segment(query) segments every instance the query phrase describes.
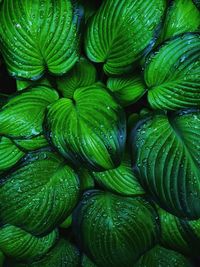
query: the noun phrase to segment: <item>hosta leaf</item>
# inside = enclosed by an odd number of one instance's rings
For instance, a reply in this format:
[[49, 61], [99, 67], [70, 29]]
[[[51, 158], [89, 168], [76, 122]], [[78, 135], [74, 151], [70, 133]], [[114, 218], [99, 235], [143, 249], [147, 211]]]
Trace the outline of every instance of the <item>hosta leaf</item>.
[[155, 52], [150, 57], [147, 62], [144, 75], [145, 75], [145, 80], [149, 88], [148, 99], [151, 106], [155, 109], [165, 109], [174, 110], [182, 108], [191, 107], [200, 105], [200, 35], [189, 33], [168, 41]]
[[110, 78], [108, 79], [107, 83], [107, 87], [112, 91], [114, 95], [121, 105], [126, 107], [127, 106], [134, 103], [140, 98], [143, 96], [146, 90], [146, 86], [142, 80], [139, 76], [132, 77], [128, 76], [130, 77]]
[[55, 230], [51, 232], [47, 235], [46, 236], [38, 237], [32, 235], [17, 227], [10, 225], [6, 225], [0, 228], [0, 247], [1, 251], [3, 251], [6, 256], [11, 257], [18, 261], [25, 261], [29, 262], [37, 259], [40, 258], [46, 254], [53, 246], [57, 240], [58, 236], [58, 232]]
[[59, 0], [55, 1], [51, 0], [43, 2], [40, 0], [24, 0], [26, 1], [17, 0], [13, 1], [5, 0], [2, 5], [0, 11], [0, 42], [3, 56], [10, 74], [17, 77], [29, 79], [39, 79], [47, 70], [51, 73], [58, 75], [65, 73], [74, 65], [78, 58], [79, 54], [79, 40], [78, 27], [80, 18], [79, 17], [79, 12], [76, 7], [72, 5], [71, 1], [67, 0]]
[[76, 204], [79, 196], [79, 182], [77, 176], [73, 170], [65, 164], [63, 160], [51, 151], [40, 151], [36, 152], [32, 152], [25, 158], [23, 163], [5, 177], [0, 182], [0, 221], [10, 224], [18, 226], [33, 234], [39, 235], [52, 229], [64, 220], [69, 215]]
[[93, 175], [96, 181], [106, 189], [122, 195], [129, 196], [143, 195], [145, 193], [143, 189], [137, 180], [137, 179], [134, 175], [131, 165], [131, 162], [128, 154], [123, 160], [119, 167], [118, 167], [114, 169], [101, 172], [92, 172]]
[[49, 251], [41, 260], [28, 264], [23, 264], [12, 262], [11, 263], [8, 267], [62, 267], [80, 267], [80, 257], [79, 252], [76, 247], [66, 240], [62, 239], [61, 239], [56, 246]]
[[181, 33], [197, 31], [200, 27], [200, 13], [194, 4], [192, 0], [174, 0], [169, 8], [166, 19], [164, 24], [164, 28], [162, 34], [162, 40], [167, 39], [173, 36], [177, 35]]
[[14, 166], [24, 155], [24, 152], [23, 152], [8, 138], [4, 137], [0, 137], [0, 172], [3, 171], [7, 170]]
[[32, 86], [45, 85], [51, 87], [51, 83], [49, 79], [46, 78], [42, 78], [36, 81], [31, 81], [27, 80], [27, 81], [22, 80], [24, 81], [18, 80], [16, 82], [18, 92], [19, 91], [26, 89], [31, 86], [34, 87]]
[[0, 107], [2, 107], [8, 100], [8, 95], [0, 93]]
[[91, 85], [96, 82], [96, 70], [94, 66], [87, 60], [83, 58], [80, 58], [80, 59], [70, 71], [65, 75], [57, 78], [56, 80], [57, 84], [57, 88], [61, 93], [63, 97], [72, 98], [75, 90], [78, 88]]
[[40, 135], [43, 131], [42, 126], [45, 114], [45, 110], [47, 106], [52, 102], [56, 101], [58, 99], [58, 95], [55, 90], [44, 86], [35, 87], [27, 90], [21, 91], [23, 92], [17, 94], [13, 97], [1, 108], [0, 113], [0, 134], [3, 135], [18, 139], [19, 138], [31, 138], [35, 136]]
[[148, 116], [144, 119], [137, 123], [132, 133], [132, 148], [135, 172], [140, 182], [151, 195], [157, 200], [159, 204], [172, 213], [178, 216], [187, 217], [193, 219], [200, 217], [200, 140], [199, 135], [200, 131], [200, 112], [197, 108], [173, 113], [171, 116], [163, 114], [157, 114]]
[[184, 220], [177, 217], [161, 209], [159, 209], [160, 220], [161, 228], [161, 244], [166, 247], [180, 252], [187, 255], [194, 255], [198, 256], [199, 254], [200, 240], [200, 219], [196, 220]]
[[77, 228], [76, 231], [80, 237], [82, 247], [99, 267], [127, 267], [132, 266], [133, 263], [146, 251], [152, 247], [156, 243], [159, 232], [159, 228], [157, 224], [157, 215], [153, 207], [146, 201], [140, 197], [135, 198], [123, 197], [112, 194], [99, 191], [86, 192], [81, 204], [79, 205], [74, 217], [74, 222]]
[[131, 68], [131, 64], [141, 57], [144, 54], [145, 50], [150, 50], [154, 43], [155, 34], [164, 12], [166, 3], [165, 0], [156, 0], [152, 1], [146, 0], [142, 1], [132, 0], [108, 0], [103, 2], [103, 3], [95, 15], [90, 20], [87, 28], [85, 40], [85, 47], [88, 58], [95, 62], [100, 62], [104, 63], [104, 71], [109, 74], [122, 74]]
[[45, 137], [43, 136], [45, 135], [41, 135], [34, 137], [31, 139], [17, 139], [13, 140], [13, 144], [14, 142], [21, 150], [30, 151], [37, 150], [41, 148], [46, 147], [49, 145]]
[[124, 113], [122, 109], [115, 101], [109, 93], [99, 84], [95, 84], [91, 86], [79, 88], [74, 92], [73, 99], [62, 98], [49, 106], [46, 118], [46, 129], [48, 136], [53, 144], [66, 159], [76, 165], [80, 165], [84, 164], [90, 168], [100, 170], [113, 168], [120, 163], [121, 158], [125, 143], [126, 135], [126, 123]]
[[186, 258], [182, 255], [172, 250], [169, 250], [164, 248], [160, 246], [155, 246], [154, 248], [144, 254], [140, 259], [136, 265], [133, 266], [136, 267], [159, 267], [175, 267], [173, 266], [180, 267], [191, 267], [193, 266], [191, 262]]

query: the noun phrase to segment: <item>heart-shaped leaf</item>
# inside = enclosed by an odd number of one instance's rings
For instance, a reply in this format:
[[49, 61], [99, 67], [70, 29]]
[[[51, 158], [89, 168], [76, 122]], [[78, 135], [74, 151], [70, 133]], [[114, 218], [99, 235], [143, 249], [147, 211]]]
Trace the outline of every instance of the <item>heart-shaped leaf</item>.
[[11, 75], [22, 78], [31, 79], [38, 79], [46, 72], [46, 68], [52, 74], [60, 75], [68, 71], [75, 63], [79, 56], [79, 36], [78, 29], [80, 21], [80, 13], [76, 6], [72, 4], [70, 0], [59, 0], [55, 1], [51, 0], [43, 2], [39, 0], [24, 0], [26, 1], [17, 0], [13, 1], [5, 0], [2, 4], [0, 11], [0, 41], [3, 58]]
[[133, 0], [107, 0], [102, 4], [97, 12], [89, 21], [85, 38], [85, 47], [88, 58], [92, 61], [104, 63], [104, 71], [109, 74], [121, 74], [131, 69], [132, 67], [132, 63], [139, 59], [146, 51], [151, 49], [154, 44], [155, 35], [165, 10], [166, 2], [165, 0], [156, 0], [152, 1], [146, 0], [141, 1]]
[[125, 115], [120, 105], [116, 103], [112, 96], [106, 91], [101, 84], [95, 84], [88, 87], [82, 87], [76, 90], [75, 91], [72, 99], [62, 98], [49, 106], [46, 118], [46, 130], [48, 137], [52, 143], [66, 159], [76, 165], [80, 165], [84, 164], [90, 168], [97, 170], [101, 170], [113, 168], [120, 164], [126, 138], [126, 126]]
[[78, 200], [79, 194], [79, 184], [78, 177], [72, 169], [66, 165], [62, 158], [61, 158], [51, 151], [37, 151], [29, 154], [19, 166], [5, 177], [1, 177], [0, 182], [0, 220], [2, 223], [6, 223], [21, 227], [23, 229], [33, 234], [38, 235], [49, 231], [63, 221], [71, 212]]
[[129, 197], [123, 197], [106, 192], [96, 191], [92, 191], [86, 193], [74, 215], [74, 221], [76, 228], [76, 232], [80, 239], [82, 247], [99, 267], [129, 267], [146, 251], [156, 244], [159, 233], [159, 228], [157, 222], [157, 214], [152, 206], [147, 201], [140, 197], [133, 198]]
[[168, 41], [162, 45], [159, 49], [148, 58], [144, 73], [146, 82], [149, 88], [148, 99], [151, 106], [155, 109], [164, 109], [173, 110], [190, 107], [199, 106], [200, 104], [200, 34], [195, 34], [189, 33]]
[[132, 145], [132, 154], [136, 176], [147, 191], [157, 200], [158, 204], [178, 216], [187, 217], [193, 219], [200, 217], [200, 112], [197, 108], [190, 110], [186, 110], [174, 113], [171, 116], [163, 114], [157, 114], [148, 116], [144, 119], [138, 122], [133, 129], [131, 141]]

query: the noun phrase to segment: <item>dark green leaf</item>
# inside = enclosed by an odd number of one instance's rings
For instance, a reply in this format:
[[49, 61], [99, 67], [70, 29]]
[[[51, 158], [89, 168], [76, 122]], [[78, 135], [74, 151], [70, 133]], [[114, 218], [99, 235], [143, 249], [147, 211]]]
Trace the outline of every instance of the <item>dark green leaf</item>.
[[178, 216], [186, 217], [193, 219], [200, 217], [200, 112], [197, 108], [190, 110], [185, 110], [174, 113], [170, 116], [163, 114], [157, 114], [148, 116], [137, 123], [132, 132], [132, 154], [134, 161], [134, 165], [136, 176], [147, 191], [156, 199], [159, 204], [172, 213]]
[[149, 88], [148, 96], [148, 100], [153, 109], [164, 109], [175, 110], [183, 108], [198, 106], [200, 105], [200, 34], [195, 34], [189, 33], [168, 41], [163, 45], [154, 53], [150, 56], [147, 62], [144, 73], [146, 82]]
[[125, 116], [123, 110], [115, 101], [109, 93], [103, 88], [101, 84], [94, 84], [94, 85], [77, 89], [74, 93], [73, 99], [62, 98], [49, 106], [46, 119], [46, 130], [51, 141], [63, 156], [75, 165], [85, 165], [96, 170], [101, 170], [113, 168], [120, 164], [126, 138], [126, 125]]
[[146, 251], [156, 244], [159, 233], [159, 228], [157, 222], [157, 214], [151, 205], [141, 197], [134, 198], [117, 196], [113, 194], [99, 191], [92, 191], [86, 193], [74, 216], [74, 222], [76, 226], [76, 232], [80, 237], [82, 247], [99, 267], [129, 267]]
[[79, 183], [78, 178], [74, 171], [64, 163], [63, 159], [52, 152], [48, 151], [38, 151], [40, 152], [30, 153], [16, 170], [12, 172], [0, 182], [0, 221], [6, 223], [18, 226], [31, 233], [37, 235], [42, 234], [52, 229], [64, 220], [71, 212], [78, 200], [79, 194]]

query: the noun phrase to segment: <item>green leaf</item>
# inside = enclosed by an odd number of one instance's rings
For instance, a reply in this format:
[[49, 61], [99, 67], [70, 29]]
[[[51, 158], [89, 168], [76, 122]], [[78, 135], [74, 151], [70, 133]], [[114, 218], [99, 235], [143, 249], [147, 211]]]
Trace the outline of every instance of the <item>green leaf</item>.
[[12, 262], [11, 263], [8, 267], [62, 267], [80, 267], [80, 257], [79, 252], [76, 247], [69, 242], [69, 241], [62, 239], [60, 239], [60, 240], [45, 256], [40, 260], [33, 263], [27, 264]]
[[4, 137], [0, 137], [0, 172], [5, 171], [9, 169], [15, 165], [25, 154], [8, 138]]
[[26, 89], [31, 86], [34, 87], [32, 86], [45, 85], [51, 87], [51, 83], [50, 80], [44, 77], [36, 81], [25, 80], [27, 81], [21, 80], [17, 80], [16, 82], [18, 92], [19, 91]]
[[85, 48], [88, 58], [92, 61], [100, 63], [100, 62], [104, 63], [103, 67], [105, 72], [109, 74], [121, 74], [126, 72], [132, 68], [132, 64], [142, 56], [146, 51], [151, 49], [154, 44], [155, 35], [165, 10], [166, 1], [162, 0], [156, 0], [152, 1], [146, 0], [141, 1], [133, 0], [108, 0], [103, 2], [96, 14], [89, 21], [87, 28], [85, 39]]
[[114, 169], [101, 172], [92, 172], [93, 175], [98, 184], [102, 186], [106, 189], [125, 196], [133, 196], [146, 194], [145, 193], [143, 189], [134, 175], [131, 165], [131, 163], [129, 155], [127, 154], [124, 158], [119, 167], [118, 167]]
[[121, 105], [125, 107], [134, 103], [140, 99], [144, 94], [146, 91], [145, 86], [146, 88], [146, 86], [142, 80], [141, 77], [135, 75], [135, 76], [122, 77], [118, 78], [109, 78], [107, 82], [107, 88], [111, 90], [118, 101]]
[[57, 230], [54, 230], [47, 235], [46, 236], [38, 237], [34, 236], [27, 232], [19, 228], [12, 225], [4, 225], [4, 226], [0, 228], [0, 248], [3, 253], [8, 257], [14, 258], [17, 261], [25, 261], [30, 262], [39, 258], [40, 258], [46, 254], [54, 245], [57, 240], [58, 236], [58, 234]]
[[34, 137], [31, 139], [17, 139], [13, 140], [13, 144], [14, 143], [22, 150], [27, 152], [37, 150], [41, 148], [47, 147], [49, 144], [46, 139], [44, 135], [40, 135], [35, 137]]
[[158, 209], [160, 219], [161, 231], [161, 244], [167, 248], [175, 250], [188, 256], [199, 256], [200, 238], [200, 219], [194, 220], [184, 220], [177, 217], [161, 209]]
[[164, 109], [173, 110], [190, 107], [199, 106], [200, 104], [200, 34], [188, 33], [168, 41], [165, 43], [149, 57], [144, 71], [145, 80], [149, 88], [148, 96], [148, 100], [152, 108], [157, 109]]
[[60, 75], [67, 72], [75, 63], [79, 56], [79, 35], [78, 30], [80, 19], [80, 13], [76, 6], [72, 5], [71, 1], [67, 0], [59, 0], [55, 1], [51, 0], [44, 2], [32, 0], [27, 0], [23, 1], [19, 0], [14, 1], [4, 0], [0, 10], [0, 41], [2, 54], [10, 74], [15, 77], [35, 80], [41, 77], [47, 71], [56, 75]]
[[76, 227], [76, 232], [80, 237], [81, 245], [95, 263], [100, 267], [129, 267], [146, 251], [156, 244], [159, 233], [159, 228], [157, 222], [157, 214], [152, 206], [147, 201], [140, 197], [134, 198], [117, 196], [113, 194], [99, 191], [88, 191], [79, 205], [74, 215], [74, 222]]
[[48, 110], [46, 118], [46, 127], [47, 136], [63, 156], [76, 166], [83, 165], [96, 170], [101, 170], [113, 168], [120, 164], [121, 159], [125, 143], [126, 135], [126, 126], [125, 115], [122, 109], [115, 101], [109, 93], [103, 88], [101, 84], [93, 84], [95, 85], [80, 88], [75, 91], [72, 99], [68, 99], [64, 98], [60, 99], [48, 107]]
[[172, 250], [169, 250], [164, 248], [160, 246], [155, 246], [154, 248], [144, 254], [140, 259], [137, 264], [134, 265], [134, 267], [167, 267], [175, 267], [173, 266], [180, 267], [191, 267], [193, 266], [191, 262], [186, 258], [182, 255]]
[[1, 177], [0, 182], [0, 221], [5, 224], [6, 223], [21, 227], [23, 229], [33, 234], [38, 235], [48, 232], [61, 223], [71, 212], [77, 203], [79, 196], [79, 183], [78, 178], [74, 171], [68, 166], [65, 163], [62, 158], [61, 158], [51, 151], [37, 151], [29, 154], [19, 166], [5, 177]]
[[57, 87], [58, 91], [61, 92], [62, 96], [68, 98], [72, 98], [75, 90], [81, 87], [83, 87], [91, 85], [96, 82], [96, 70], [94, 66], [89, 61], [84, 58], [80, 58], [80, 59], [75, 65], [66, 75], [59, 77], [56, 79]]
[[192, 0], [174, 0], [168, 10], [166, 18], [162, 32], [162, 38], [161, 36], [162, 41], [169, 38], [182, 33], [198, 31], [200, 28], [200, 13], [199, 11], [194, 4]]
[[39, 135], [43, 132], [42, 126], [45, 114], [46, 107], [51, 103], [57, 100], [59, 97], [56, 91], [48, 87], [44, 86], [39, 86], [27, 90], [23, 90], [22, 92], [12, 96], [10, 100], [1, 108], [0, 113], [0, 134], [5, 135], [12, 138], [19, 139], [23, 138], [27, 139], [28, 138], [32, 138]]
[[131, 137], [133, 162], [136, 176], [147, 191], [157, 200], [158, 204], [168, 210], [173, 214], [182, 217], [187, 217], [191, 219], [200, 218], [200, 135], [200, 110], [196, 109], [191, 109], [172, 113], [171, 116], [163, 114], [147, 115], [147, 117], [139, 121], [133, 129]]

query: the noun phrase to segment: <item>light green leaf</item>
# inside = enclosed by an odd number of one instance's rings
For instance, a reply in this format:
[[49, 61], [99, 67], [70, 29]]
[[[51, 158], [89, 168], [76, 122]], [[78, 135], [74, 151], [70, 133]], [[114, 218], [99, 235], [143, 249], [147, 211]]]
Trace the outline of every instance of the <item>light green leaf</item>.
[[0, 11], [0, 41], [2, 54], [10, 74], [16, 77], [35, 80], [41, 77], [47, 71], [56, 75], [60, 75], [67, 72], [75, 63], [79, 56], [79, 35], [78, 30], [80, 19], [79, 9], [68, 0], [59, 0], [55, 1], [51, 0], [43, 2], [39, 0], [24, 0], [26, 1], [17, 0], [13, 1], [5, 0], [2, 4]]
[[173, 110], [190, 107], [199, 106], [200, 104], [200, 34], [188, 33], [168, 41], [162, 45], [159, 49], [152, 54], [149, 58], [146, 65], [144, 74], [146, 82], [149, 88], [148, 96], [148, 100], [152, 108], [157, 109], [164, 109]]
[[25, 154], [8, 138], [4, 137], [0, 137], [0, 172], [5, 171], [9, 169], [15, 165]]
[[198, 31], [200, 28], [200, 13], [199, 11], [194, 4], [192, 0], [174, 0], [168, 10], [166, 18], [162, 32], [162, 38], [161, 36], [162, 41], [169, 38], [182, 33]]
[[152, 1], [146, 0], [141, 1], [133, 0], [108, 0], [103, 2], [96, 14], [89, 21], [87, 28], [85, 39], [85, 48], [88, 58], [92, 61], [100, 63], [104, 63], [104, 71], [109, 74], [121, 74], [126, 72], [132, 68], [132, 64], [142, 56], [146, 51], [151, 49], [154, 44], [156, 32], [163, 16], [166, 4], [166, 0], [156, 0]]
[[199, 256], [200, 239], [200, 219], [194, 220], [184, 220], [177, 217], [171, 214], [164, 210], [160, 209], [158, 209], [160, 219], [161, 231], [161, 236], [160, 240], [161, 244], [167, 248], [175, 250], [188, 256], [195, 255], [195, 256]]
[[37, 151], [29, 154], [19, 166], [5, 177], [0, 178], [0, 221], [5, 224], [6, 223], [21, 227], [23, 229], [33, 234], [38, 235], [48, 232], [64, 220], [71, 212], [77, 203], [79, 196], [79, 183], [77, 175], [70, 167], [66, 165], [62, 158], [61, 158], [51, 151]]
[[135, 76], [122, 77], [118, 78], [109, 78], [107, 82], [107, 88], [111, 90], [118, 101], [121, 105], [125, 107], [134, 103], [140, 99], [144, 94], [146, 91], [146, 86], [142, 80], [141, 77], [135, 75]]
[[131, 138], [133, 163], [136, 176], [147, 191], [155, 198], [159, 205], [170, 211], [173, 214], [182, 217], [187, 217], [191, 219], [200, 218], [200, 130], [200, 110], [196, 109], [178, 111], [169, 115], [161, 114], [149, 115], [145, 118], [137, 123], [133, 129]]
[[98, 184], [102, 186], [106, 189], [122, 195], [129, 196], [143, 195], [145, 193], [143, 189], [134, 175], [131, 165], [131, 161], [129, 155], [127, 154], [124, 158], [120, 166], [114, 169], [101, 172], [92, 172], [93, 175]]
[[120, 164], [126, 138], [126, 126], [125, 115], [121, 107], [115, 101], [111, 95], [103, 88], [101, 84], [94, 84], [94, 85], [77, 89], [74, 93], [73, 99], [62, 98], [49, 106], [46, 118], [46, 132], [53, 145], [57, 148], [62, 155], [76, 166], [83, 165], [96, 170], [101, 170], [113, 168]]
[[186, 258], [182, 255], [172, 250], [169, 250], [164, 248], [160, 246], [155, 246], [154, 248], [144, 254], [140, 259], [137, 264], [134, 265], [134, 267], [175, 267], [173, 266], [180, 267], [191, 267], [193, 266], [190, 260]]
[[96, 82], [96, 70], [94, 66], [89, 61], [84, 58], [80, 58], [80, 59], [75, 65], [66, 75], [59, 77], [56, 79], [58, 92], [59, 91], [60, 91], [63, 97], [70, 98], [72, 98], [75, 90], [81, 87], [83, 87], [91, 85]]
[[34, 263], [27, 264], [12, 262], [11, 263], [8, 267], [62, 267], [80, 267], [80, 257], [78, 249], [68, 241], [63, 239], [61, 239], [41, 260], [33, 262]]
[[0, 248], [3, 253], [8, 257], [14, 258], [17, 261], [25, 261], [30, 262], [34, 260], [38, 259], [45, 255], [54, 245], [57, 240], [58, 236], [58, 234], [57, 230], [54, 230], [47, 235], [40, 237], [38, 237], [34, 236], [27, 232], [19, 228], [12, 225], [4, 225], [4, 226], [0, 228]]
[[157, 214], [152, 206], [147, 201], [140, 197], [134, 198], [117, 196], [113, 194], [99, 191], [88, 191], [85, 195], [74, 215], [74, 222], [76, 227], [76, 232], [80, 239], [82, 247], [99, 267], [129, 267], [146, 251], [151, 248], [156, 244], [159, 233], [159, 228], [157, 222]]
[[48, 87], [44, 86], [39, 86], [27, 90], [23, 90], [22, 92], [12, 96], [10, 100], [0, 109], [0, 134], [16, 139], [21, 138], [29, 139], [39, 135], [43, 132], [42, 126], [45, 114], [46, 107], [51, 103], [57, 100], [59, 97], [56, 91]]

